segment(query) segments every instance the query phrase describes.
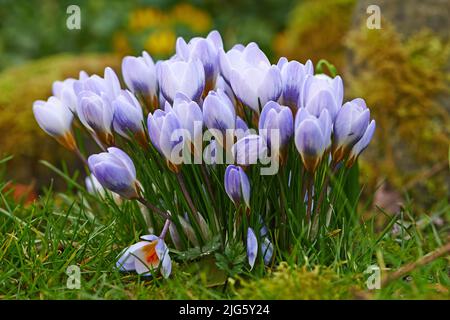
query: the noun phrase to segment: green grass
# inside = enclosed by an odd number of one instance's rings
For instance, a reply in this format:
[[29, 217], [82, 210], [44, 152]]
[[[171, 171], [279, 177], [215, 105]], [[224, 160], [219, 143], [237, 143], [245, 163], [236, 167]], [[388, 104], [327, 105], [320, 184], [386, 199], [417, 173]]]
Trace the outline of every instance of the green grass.
[[[408, 201], [401, 215], [393, 220], [380, 210], [376, 211], [371, 219], [360, 223], [352, 230], [338, 230], [327, 235], [336, 247], [319, 249], [335, 256], [326, 257], [331, 263], [321, 265], [318, 252], [299, 247], [296, 255], [282, 263], [263, 270], [248, 271], [225, 282], [226, 276], [216, 268], [213, 255], [186, 261], [172, 252], [173, 270], [169, 279], [141, 277], [133, 273], [120, 273], [115, 268], [115, 262], [122, 249], [137, 241], [145, 225], [137, 205], [127, 202], [113, 210], [111, 203], [104, 203], [88, 193], [65, 173], [60, 173], [67, 178], [68, 188], [64, 193], [54, 193], [51, 187], [42, 193], [39, 200], [30, 205], [24, 205], [12, 200], [11, 192], [5, 188], [6, 182], [0, 182], [0, 299], [349, 299], [362, 297], [380, 299], [450, 299], [449, 258], [443, 257], [413, 271], [403, 278], [394, 281], [380, 290], [368, 291], [365, 284], [367, 276], [364, 272], [368, 266], [375, 264], [394, 270], [405, 264], [416, 260], [445, 243], [449, 232], [448, 224], [450, 208], [447, 202], [437, 204], [434, 210], [426, 213], [414, 211], [413, 201]], [[81, 271], [81, 289], [68, 289], [66, 269], [71, 265], [78, 265]], [[376, 222], [380, 217], [385, 221], [381, 229]], [[392, 229], [396, 221], [398, 233], [393, 234]]]

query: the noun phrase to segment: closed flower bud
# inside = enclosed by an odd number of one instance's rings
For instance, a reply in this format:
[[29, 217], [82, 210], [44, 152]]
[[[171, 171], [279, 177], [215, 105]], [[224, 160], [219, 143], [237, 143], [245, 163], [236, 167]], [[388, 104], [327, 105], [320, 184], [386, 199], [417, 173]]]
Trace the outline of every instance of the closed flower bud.
[[304, 65], [296, 61], [288, 61], [285, 57], [281, 57], [277, 65], [281, 72], [282, 86], [281, 103], [291, 108], [294, 115], [301, 104], [301, 97], [303, 88], [307, 75], [312, 76], [313, 74], [313, 67], [312, 63], [309, 59]]
[[259, 121], [259, 130], [260, 134], [266, 141], [268, 148], [275, 148], [275, 150], [271, 149], [274, 153], [285, 149], [289, 141], [293, 134], [294, 128], [292, 112], [288, 107], [280, 106], [277, 102], [269, 101], [263, 108]]
[[182, 93], [190, 99], [194, 101], [199, 101], [203, 92], [205, 85], [205, 76], [202, 63], [197, 59], [187, 61], [182, 61], [175, 59], [160, 62], [157, 67], [157, 71], [161, 92], [166, 100], [170, 103], [173, 103], [176, 94], [180, 92]]
[[322, 74], [312, 76], [307, 76], [303, 87], [302, 102], [302, 107], [306, 108], [310, 114], [319, 117], [323, 109], [324, 110], [326, 108], [333, 123], [337, 114], [342, 105], [343, 99], [343, 86], [342, 79], [338, 76], [334, 78], [330, 78], [329, 76]]
[[344, 104], [338, 113], [334, 124], [333, 139], [333, 149], [332, 153], [333, 159], [336, 163], [340, 161], [347, 156], [351, 149], [361, 138], [364, 134], [368, 126], [370, 118], [370, 112], [363, 99], [358, 98]]
[[268, 156], [267, 147], [265, 140], [260, 136], [255, 134], [251, 134], [242, 138], [235, 143], [232, 148], [232, 153], [234, 157], [236, 163], [243, 166], [247, 166], [252, 164], [256, 164], [259, 160], [263, 160]]
[[177, 56], [184, 61], [189, 61], [195, 59], [199, 60], [202, 63], [204, 71], [205, 79], [204, 95], [206, 95], [209, 91], [214, 89], [219, 71], [219, 49], [224, 48], [220, 34], [216, 30], [210, 32], [206, 38], [195, 37], [187, 43], [181, 37], [177, 39], [176, 48], [176, 52]]
[[225, 183], [225, 189], [227, 194], [236, 206], [239, 206], [243, 200], [247, 207], [250, 207], [250, 183], [247, 176], [242, 168], [238, 166], [229, 165], [226, 170], [224, 179]]
[[309, 114], [307, 110], [302, 107], [297, 114], [295, 122], [295, 144], [301, 156], [303, 162], [306, 168], [310, 172], [314, 172], [318, 166], [326, 150], [330, 144], [331, 128], [332, 126], [330, 117], [326, 109], [322, 110], [319, 118]]
[[77, 103], [77, 97], [75, 93], [73, 85], [76, 80], [72, 78], [68, 78], [63, 81], [55, 81], [52, 86], [52, 91], [53, 95], [59, 99], [65, 107], [69, 108], [72, 113], [76, 113]]
[[350, 154], [346, 164], [349, 167], [353, 165], [353, 164], [361, 153], [366, 149], [370, 142], [372, 138], [375, 131], [376, 125], [375, 120], [372, 120], [368, 126], [364, 134], [360, 140], [354, 145], [350, 152]]
[[127, 56], [122, 61], [122, 72], [125, 84], [131, 92], [132, 92], [144, 102], [150, 111], [155, 110], [159, 104], [157, 92], [158, 88], [156, 69], [155, 65], [150, 55], [145, 51], [143, 51], [142, 56], [138, 57]]
[[166, 102], [165, 110], [158, 109], [152, 114], [150, 113], [148, 117], [148, 128], [150, 140], [156, 149], [166, 158], [169, 167], [173, 172], [178, 172], [179, 168], [178, 167], [182, 162], [182, 151], [184, 143], [184, 132], [182, 129], [179, 119], [168, 103]]
[[216, 91], [210, 91], [203, 103], [203, 121], [206, 126], [216, 138], [220, 145], [225, 146], [228, 139], [227, 133], [234, 131], [236, 124], [236, 116], [235, 109], [229, 98], [223, 90], [219, 89]]
[[272, 100], [276, 101], [281, 94], [282, 88], [282, 84], [280, 71], [277, 66], [271, 65], [268, 59], [255, 43], [251, 43], [242, 51], [241, 60], [233, 65], [233, 62], [225, 56], [224, 60], [230, 62], [230, 84], [238, 99], [245, 105], [249, 107], [259, 114], [260, 110], [268, 101]]
[[72, 151], [76, 149], [76, 143], [72, 133], [71, 127], [73, 119], [73, 115], [69, 108], [63, 105], [61, 101], [57, 98], [52, 96], [46, 101], [39, 100], [34, 102], [33, 107], [33, 111], [35, 118], [42, 130], [43, 130], [48, 134], [53, 137], [60, 143], [67, 148]]
[[89, 168], [102, 186], [107, 189], [118, 194], [127, 199], [134, 199], [139, 197], [139, 190], [138, 183], [136, 179], [136, 172], [135, 167], [130, 157], [120, 149], [113, 147], [107, 149], [108, 152], [92, 155], [88, 159]]
[[84, 126], [90, 131], [95, 134], [100, 141], [106, 146], [110, 146], [114, 145], [114, 136], [112, 132], [112, 127], [114, 112], [111, 102], [107, 95], [103, 92], [99, 95], [90, 91], [82, 91], [78, 96], [77, 115]]
[[127, 90], [123, 90], [121, 95], [120, 95], [113, 101], [112, 106], [114, 111], [113, 126], [115, 131], [122, 136], [128, 139], [132, 139], [136, 138], [143, 145], [145, 145], [147, 141], [143, 125], [143, 114], [142, 109], [136, 97]]

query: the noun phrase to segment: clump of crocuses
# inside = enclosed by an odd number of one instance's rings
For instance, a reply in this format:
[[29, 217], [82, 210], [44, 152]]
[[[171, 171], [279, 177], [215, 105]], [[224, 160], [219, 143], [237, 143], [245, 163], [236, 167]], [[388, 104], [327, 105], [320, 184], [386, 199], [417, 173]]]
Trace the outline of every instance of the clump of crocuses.
[[[121, 71], [122, 83], [114, 70], [106, 68], [102, 76], [80, 72], [79, 77], [54, 82], [52, 97], [34, 102], [33, 112], [40, 127], [83, 161], [89, 174], [86, 180], [87, 191], [102, 201], [114, 200], [111, 205], [115, 207], [134, 201], [145, 216], [146, 226], [141, 226], [142, 235], [130, 235], [129, 246], [118, 255], [117, 266], [120, 271], [135, 271], [140, 274], [169, 276], [173, 268], [169, 247], [181, 253], [193, 248], [212, 248], [219, 254], [226, 254], [228, 248], [240, 243], [248, 258], [248, 272], [258, 265], [264, 268], [291, 254], [298, 255], [298, 243], [316, 246], [315, 237], [321, 237], [331, 224], [339, 225], [339, 215], [349, 214], [339, 203], [345, 202], [346, 177], [370, 142], [375, 130], [375, 121], [371, 119], [370, 111], [362, 97], [344, 102], [344, 84], [339, 75], [315, 74], [312, 61], [303, 63], [282, 57], [273, 65], [256, 43], [237, 44], [226, 50], [219, 33], [213, 30], [209, 35], [188, 40], [178, 38], [175, 54], [166, 60], [154, 61], [147, 51], [136, 57], [128, 56], [123, 59]], [[84, 132], [95, 142], [99, 152], [86, 157], [80, 150], [82, 135], [74, 133]]]

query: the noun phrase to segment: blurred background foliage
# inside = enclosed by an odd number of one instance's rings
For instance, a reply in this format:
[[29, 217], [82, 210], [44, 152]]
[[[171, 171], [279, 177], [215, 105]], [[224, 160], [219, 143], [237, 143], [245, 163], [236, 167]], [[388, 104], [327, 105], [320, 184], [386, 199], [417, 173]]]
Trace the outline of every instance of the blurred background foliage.
[[[130, 54], [138, 55], [144, 49], [157, 59], [166, 58], [173, 54], [177, 36], [188, 38], [198, 35], [205, 36], [212, 28], [221, 31], [227, 49], [234, 43], [256, 41], [275, 64], [280, 55], [303, 62], [310, 58], [314, 64], [323, 58], [333, 63], [344, 78], [347, 100], [359, 96], [366, 99], [377, 122], [376, 136], [363, 160], [363, 182], [368, 183], [367, 194], [372, 194], [376, 190], [374, 202], [390, 211], [397, 211], [405, 189], [421, 205], [427, 209], [438, 200], [449, 198], [450, 182], [448, 159], [450, 135], [449, 107], [450, 77], [450, 59], [448, 4], [447, 0], [408, 1], [396, 0], [245, 0], [195, 0], [187, 1], [165, 0], [94, 1], [82, 0], [0, 0], [0, 147], [0, 156], [11, 154], [16, 157], [10, 163], [9, 177], [27, 185], [36, 180], [38, 186], [48, 184], [48, 171], [37, 163], [40, 158], [56, 163], [72, 157], [44, 135], [32, 117], [31, 107], [33, 100], [46, 98], [50, 94], [52, 81], [77, 76], [80, 69], [99, 74], [109, 64], [120, 74], [120, 57]], [[367, 7], [372, 3], [381, 7], [381, 30], [370, 30], [366, 27]], [[66, 26], [67, 6], [77, 4], [81, 10], [81, 30], [68, 30]]]

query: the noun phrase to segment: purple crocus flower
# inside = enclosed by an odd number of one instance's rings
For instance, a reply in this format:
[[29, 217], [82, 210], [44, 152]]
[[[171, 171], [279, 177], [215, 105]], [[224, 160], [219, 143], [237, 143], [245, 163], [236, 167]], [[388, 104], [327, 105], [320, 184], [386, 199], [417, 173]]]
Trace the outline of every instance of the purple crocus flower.
[[332, 129], [331, 119], [328, 113], [327, 109], [323, 109], [318, 119], [309, 113], [307, 109], [301, 108], [297, 114], [295, 121], [295, 144], [301, 156], [303, 162], [306, 168], [310, 172], [314, 172], [319, 164], [326, 150], [331, 143], [331, 127]]
[[173, 103], [176, 94], [181, 92], [191, 100], [195, 101], [199, 101], [203, 92], [205, 85], [205, 76], [203, 66], [200, 60], [194, 59], [187, 61], [182, 61], [177, 58], [173, 58], [157, 64], [157, 71], [161, 92], [166, 100], [170, 103]]
[[77, 103], [77, 97], [74, 90], [73, 85], [77, 79], [69, 78], [62, 81], [57, 81], [53, 82], [52, 89], [53, 96], [57, 97], [62, 103], [65, 107], [69, 108], [72, 113], [76, 113]]
[[349, 167], [351, 167], [361, 153], [366, 149], [370, 142], [372, 138], [375, 131], [376, 125], [375, 120], [372, 120], [368, 126], [362, 137], [353, 147], [350, 152], [349, 157], [346, 164]]
[[76, 143], [72, 133], [72, 129], [71, 128], [73, 120], [73, 114], [68, 107], [64, 105], [58, 98], [52, 96], [46, 101], [38, 100], [33, 103], [33, 112], [38, 125], [49, 135], [55, 138], [57, 141], [70, 150], [76, 150]]
[[244, 171], [241, 167], [233, 165], [229, 165], [226, 170], [224, 179], [225, 183], [225, 189], [227, 194], [236, 206], [239, 206], [243, 200], [246, 206], [250, 208], [250, 183], [248, 178]]
[[221, 52], [220, 61], [222, 73], [225, 80], [229, 82], [238, 99], [244, 104], [248, 106], [259, 114], [261, 107], [271, 100], [277, 100], [281, 94], [282, 87], [282, 83], [280, 71], [277, 66], [271, 65], [265, 54], [261, 51], [256, 43], [251, 43], [244, 48], [240, 47], [231, 49], [228, 53]]
[[226, 147], [226, 143], [229, 133], [234, 131], [236, 123], [236, 113], [233, 105], [229, 98], [223, 90], [219, 89], [216, 91], [210, 91], [203, 103], [203, 120], [205, 124], [220, 145]]
[[155, 110], [158, 106], [158, 94], [157, 96], [158, 87], [156, 71], [156, 68], [152, 58], [146, 51], [143, 51], [141, 57], [126, 56], [122, 61], [122, 74], [126, 85], [133, 94], [142, 99], [148, 105], [150, 110]]
[[[266, 141], [267, 146], [271, 148], [275, 147], [275, 151], [285, 148], [293, 134], [294, 129], [292, 111], [287, 107], [279, 105], [276, 101], [267, 102], [262, 111], [259, 121], [259, 130], [260, 134]], [[274, 141], [273, 138], [277, 138]]]
[[264, 138], [259, 135], [254, 134], [250, 134], [242, 138], [235, 143], [232, 148], [232, 153], [237, 164], [244, 166], [255, 164], [260, 160], [264, 159], [267, 155], [267, 146]]
[[361, 138], [364, 134], [369, 124], [370, 116], [370, 112], [366, 105], [365, 100], [358, 98], [344, 104], [338, 113], [334, 124], [333, 137], [333, 148], [332, 153], [333, 159], [336, 163], [342, 160], [348, 153], [351, 149]]
[[192, 144], [201, 139], [203, 124], [203, 115], [202, 111], [197, 102], [190, 100], [187, 96], [182, 93], [177, 93], [172, 108], [178, 119], [182, 129], [186, 130], [186, 140]]
[[114, 145], [114, 136], [112, 132], [112, 127], [114, 112], [111, 101], [106, 93], [102, 92], [99, 95], [91, 91], [83, 91], [78, 94], [77, 114], [82, 124], [100, 140], [104, 144], [108, 146]]
[[121, 95], [119, 96], [113, 101], [112, 106], [114, 111], [113, 124], [114, 129], [117, 133], [126, 138], [129, 139], [137, 138], [141, 143], [146, 144], [146, 139], [143, 124], [143, 114], [141, 106], [135, 96], [129, 90], [123, 90]]
[[150, 113], [148, 117], [148, 128], [150, 140], [154, 146], [166, 159], [170, 168], [176, 172], [178, 172], [178, 167], [176, 166], [182, 164], [182, 155], [179, 154], [182, 151], [184, 143], [184, 132], [181, 126], [180, 121], [168, 102], [166, 101], [165, 110], [157, 109], [154, 113]]
[[333, 123], [338, 112], [342, 105], [343, 99], [343, 85], [342, 80], [339, 75], [333, 78], [323, 74], [312, 76], [307, 76], [303, 87], [302, 102], [301, 106], [307, 109], [309, 113], [317, 117], [321, 114], [322, 110], [327, 109]]
[[107, 189], [118, 194], [127, 199], [134, 199], [139, 197], [138, 184], [136, 177], [136, 172], [135, 167], [130, 157], [120, 149], [113, 147], [107, 149], [108, 152], [101, 153], [92, 155], [88, 158], [88, 162], [90, 170], [94, 175], [102, 186]]
[[252, 228], [249, 227], [247, 230], [247, 252], [248, 262], [250, 266], [250, 270], [254, 268], [253, 267], [255, 263], [258, 251], [258, 242], [255, 234]]
[[203, 65], [205, 82], [204, 95], [206, 95], [209, 91], [214, 89], [219, 71], [219, 50], [223, 48], [222, 38], [216, 30], [210, 32], [206, 38], [197, 37], [193, 38], [187, 44], [183, 38], [179, 37], [176, 43], [176, 51], [177, 57], [184, 61], [189, 61], [197, 58]]
[[281, 72], [282, 86], [281, 103], [284, 105], [289, 106], [294, 114], [301, 105], [301, 97], [304, 84], [307, 76], [313, 76], [313, 63], [309, 59], [304, 65], [294, 60], [289, 62], [285, 57], [281, 57], [277, 65]]

